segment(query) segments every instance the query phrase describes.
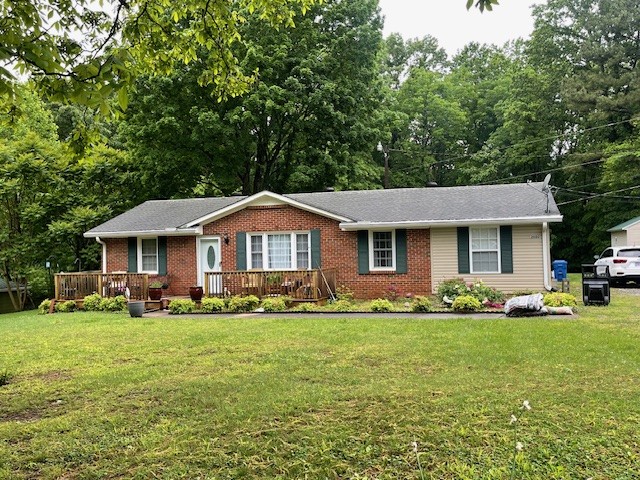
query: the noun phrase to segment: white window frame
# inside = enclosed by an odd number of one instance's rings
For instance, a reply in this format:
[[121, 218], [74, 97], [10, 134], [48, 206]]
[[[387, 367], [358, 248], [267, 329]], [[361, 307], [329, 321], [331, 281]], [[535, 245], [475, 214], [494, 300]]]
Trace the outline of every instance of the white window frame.
[[[273, 271], [290, 271], [299, 270], [297, 263], [297, 235], [307, 235], [308, 241], [307, 263], [308, 267], [303, 267], [300, 269], [311, 270], [311, 238], [310, 231], [266, 231], [264, 232], [247, 232], [246, 237], [246, 254], [248, 270]], [[289, 235], [291, 244], [290, 248], [291, 256], [291, 268], [269, 268], [269, 262], [268, 239], [268, 235]], [[252, 261], [251, 236], [262, 236], [262, 267], [254, 268]]]
[[[476, 273], [481, 274], [502, 274], [501, 257], [500, 230], [500, 226], [479, 226], [477, 227], [469, 227], [469, 255], [470, 273], [472, 274]], [[497, 247], [496, 249], [481, 249], [473, 250], [473, 230], [487, 230], [492, 229], [496, 231]], [[484, 252], [497, 252], [497, 271], [476, 271], [474, 268], [473, 253], [481, 253]]]
[[[369, 260], [369, 271], [382, 271], [391, 272], [396, 270], [396, 233], [395, 229], [393, 230], [369, 230], [368, 240]], [[374, 251], [373, 247], [374, 243], [373, 237], [374, 233], [391, 233], [392, 259], [392, 267], [376, 267], [374, 264]]]
[[[138, 237], [137, 246], [137, 253], [138, 273], [158, 274], [159, 261], [158, 242], [158, 237]], [[144, 270], [142, 260], [143, 256], [142, 251], [142, 240], [155, 240], [156, 249], [155, 253], [156, 261], [156, 270]]]

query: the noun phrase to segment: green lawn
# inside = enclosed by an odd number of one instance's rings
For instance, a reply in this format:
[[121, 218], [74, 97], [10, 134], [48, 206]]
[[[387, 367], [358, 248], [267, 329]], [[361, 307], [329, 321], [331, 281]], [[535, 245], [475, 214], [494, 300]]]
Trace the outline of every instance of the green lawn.
[[311, 478], [421, 478], [412, 444], [416, 440], [425, 478], [510, 478], [515, 441], [509, 419], [526, 398], [534, 408], [519, 420], [517, 439], [525, 446], [517, 456], [515, 478], [636, 479], [640, 477], [640, 336], [639, 297], [616, 290], [609, 308], [581, 307], [579, 316], [526, 319], [308, 319], [291, 316], [274, 320], [258, 316], [241, 319], [172, 317], [159, 319], [130, 319], [127, 315], [83, 313], [38, 316], [30, 312], [0, 316], [0, 375], [6, 370], [14, 376], [0, 390], [0, 478]]

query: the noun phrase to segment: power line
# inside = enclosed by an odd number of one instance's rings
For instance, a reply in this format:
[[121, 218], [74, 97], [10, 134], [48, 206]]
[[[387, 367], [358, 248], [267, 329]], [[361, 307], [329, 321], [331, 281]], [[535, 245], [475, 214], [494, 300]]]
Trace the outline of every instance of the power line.
[[640, 200], [640, 196], [622, 196], [618, 197], [610, 195], [612, 194], [635, 189], [640, 188], [640, 185], [630, 187], [626, 188], [607, 192], [596, 194], [590, 194], [586, 197], [559, 203], [557, 203], [557, 206], [561, 206], [586, 200], [608, 196], [610, 196], [613, 198], [620, 198]]

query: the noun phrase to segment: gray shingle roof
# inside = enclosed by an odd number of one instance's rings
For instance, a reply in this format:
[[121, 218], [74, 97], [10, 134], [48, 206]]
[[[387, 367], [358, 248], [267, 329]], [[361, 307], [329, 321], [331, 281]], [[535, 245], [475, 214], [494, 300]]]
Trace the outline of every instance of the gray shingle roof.
[[[552, 195], [548, 195], [548, 214], [547, 209], [547, 196], [541, 191], [542, 183], [513, 184], [457, 187], [418, 188], [379, 190], [305, 193], [282, 195], [291, 200], [361, 223], [463, 221], [467, 220], [516, 219], [548, 217], [559, 217], [560, 213]], [[147, 232], [177, 229], [249, 197], [220, 197], [177, 200], [159, 200], [146, 202], [118, 216], [87, 232], [87, 236], [121, 232]]]
[[[411, 222], [448, 221], [476, 219], [495, 219], [537, 217], [546, 215], [547, 196], [541, 192], [542, 183], [455, 187], [415, 188], [362, 191], [325, 192], [284, 195], [300, 202], [361, 222]], [[560, 215], [554, 200], [550, 194], [549, 215]]]

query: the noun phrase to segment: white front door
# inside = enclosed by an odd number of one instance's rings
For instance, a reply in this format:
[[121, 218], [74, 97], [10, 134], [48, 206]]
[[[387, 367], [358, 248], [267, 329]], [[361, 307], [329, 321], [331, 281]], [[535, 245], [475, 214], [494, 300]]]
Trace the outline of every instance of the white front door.
[[[199, 284], [205, 286], [205, 273], [216, 272], [221, 272], [220, 238], [204, 238], [200, 240], [199, 255]], [[221, 275], [208, 276], [209, 280], [208, 290], [210, 294], [220, 294], [222, 282]]]

